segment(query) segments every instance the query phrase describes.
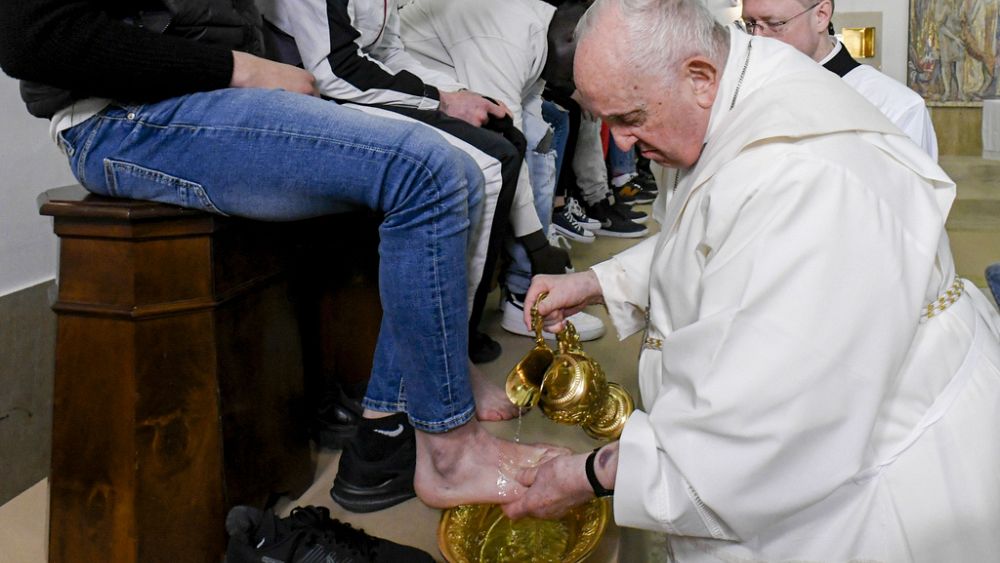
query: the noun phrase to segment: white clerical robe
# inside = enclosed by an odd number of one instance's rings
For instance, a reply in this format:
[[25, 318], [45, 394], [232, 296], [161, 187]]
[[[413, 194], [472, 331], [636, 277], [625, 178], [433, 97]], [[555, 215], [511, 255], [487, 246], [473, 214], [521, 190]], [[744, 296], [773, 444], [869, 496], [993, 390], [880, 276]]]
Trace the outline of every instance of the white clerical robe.
[[[1000, 558], [1000, 320], [984, 296], [970, 283], [957, 282], [944, 225], [956, 186], [928, 156], [836, 76], [782, 43], [732, 30], [731, 49], [701, 157], [692, 168], [681, 172], [672, 198], [659, 197], [653, 209], [663, 228], [660, 234], [595, 267], [611, 317], [621, 338], [648, 327], [638, 371], [643, 409], [630, 416], [621, 438], [614, 511], [618, 524], [667, 532], [678, 561], [876, 561], [981, 562]], [[934, 317], [922, 314], [934, 302]]]

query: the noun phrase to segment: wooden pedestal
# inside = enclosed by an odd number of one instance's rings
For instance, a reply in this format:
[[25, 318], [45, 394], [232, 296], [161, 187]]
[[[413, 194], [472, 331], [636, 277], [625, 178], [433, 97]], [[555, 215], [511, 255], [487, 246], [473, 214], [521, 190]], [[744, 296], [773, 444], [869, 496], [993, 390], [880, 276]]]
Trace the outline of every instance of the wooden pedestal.
[[301, 493], [311, 482], [313, 470], [305, 424], [302, 347], [287, 280], [287, 241], [280, 225], [230, 219], [155, 203], [99, 198], [74, 187], [50, 190], [40, 198], [41, 214], [54, 216], [54, 230], [61, 240], [58, 301], [53, 306], [58, 318], [50, 491], [50, 561], [62, 563], [171, 563], [218, 562], [225, 550], [225, 513], [233, 504], [262, 504], [271, 492]]

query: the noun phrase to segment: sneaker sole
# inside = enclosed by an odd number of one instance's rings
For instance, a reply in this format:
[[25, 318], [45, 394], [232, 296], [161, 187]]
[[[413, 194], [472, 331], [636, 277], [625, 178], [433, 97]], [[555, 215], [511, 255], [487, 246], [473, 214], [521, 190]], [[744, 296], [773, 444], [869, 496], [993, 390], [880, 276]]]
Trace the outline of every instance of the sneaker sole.
[[593, 236], [588, 237], [580, 235], [570, 230], [564, 228], [557, 224], [553, 223], [552, 225], [558, 233], [567, 238], [574, 241], [586, 244], [592, 243], [595, 239]]
[[[388, 508], [417, 496], [411, 485], [409, 490], [380, 491], [376, 488], [362, 488], [353, 486], [335, 478], [334, 484], [330, 491], [331, 498], [346, 510], [357, 513], [370, 513]], [[389, 485], [394, 484], [390, 481]]]
[[639, 238], [645, 236], [649, 232], [647, 228], [640, 231], [624, 233], [622, 232], [609, 231], [602, 229], [595, 232], [598, 234], [611, 237], [620, 238]]

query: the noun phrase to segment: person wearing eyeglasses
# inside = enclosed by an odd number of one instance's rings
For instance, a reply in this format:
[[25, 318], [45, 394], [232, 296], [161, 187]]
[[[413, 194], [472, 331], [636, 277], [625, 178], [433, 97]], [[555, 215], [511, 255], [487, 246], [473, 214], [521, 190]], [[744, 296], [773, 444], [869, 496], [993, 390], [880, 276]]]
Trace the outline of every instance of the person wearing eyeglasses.
[[842, 43], [831, 34], [831, 20], [834, 10], [834, 0], [744, 0], [742, 7], [742, 23], [749, 34], [771, 37], [791, 45], [837, 75], [874, 105], [910, 138], [937, 161], [938, 155], [937, 139], [924, 99], [904, 85], [868, 65], [861, 64], [852, 57]]

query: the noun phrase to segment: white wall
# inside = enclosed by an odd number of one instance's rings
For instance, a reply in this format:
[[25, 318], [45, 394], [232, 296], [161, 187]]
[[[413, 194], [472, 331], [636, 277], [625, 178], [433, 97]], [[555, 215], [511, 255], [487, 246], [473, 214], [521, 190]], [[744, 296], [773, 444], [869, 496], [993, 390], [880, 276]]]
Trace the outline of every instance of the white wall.
[[75, 183], [65, 159], [48, 136], [48, 121], [35, 118], [27, 113], [18, 94], [17, 81], [0, 73], [0, 297], [50, 279], [55, 276], [57, 240], [51, 229], [51, 218], [39, 216], [36, 201], [38, 195], [48, 189]]
[[909, 8], [909, 0], [836, 0], [835, 7], [835, 13], [855, 12], [882, 12], [882, 29], [878, 29], [877, 33], [881, 34], [880, 44], [883, 51], [881, 58], [883, 72], [905, 84], [906, 80]]
[[[883, 72], [905, 84], [906, 80], [907, 47], [908, 43], [908, 18], [909, 4], [908, 0], [835, 0], [835, 14], [842, 14], [848, 12], [882, 12], [882, 29], [876, 30], [881, 36], [880, 44], [883, 51], [881, 57]], [[719, 20], [728, 23], [739, 17], [739, 8], [729, 8], [732, 4], [730, 0], [705, 0], [706, 5], [713, 11]]]

